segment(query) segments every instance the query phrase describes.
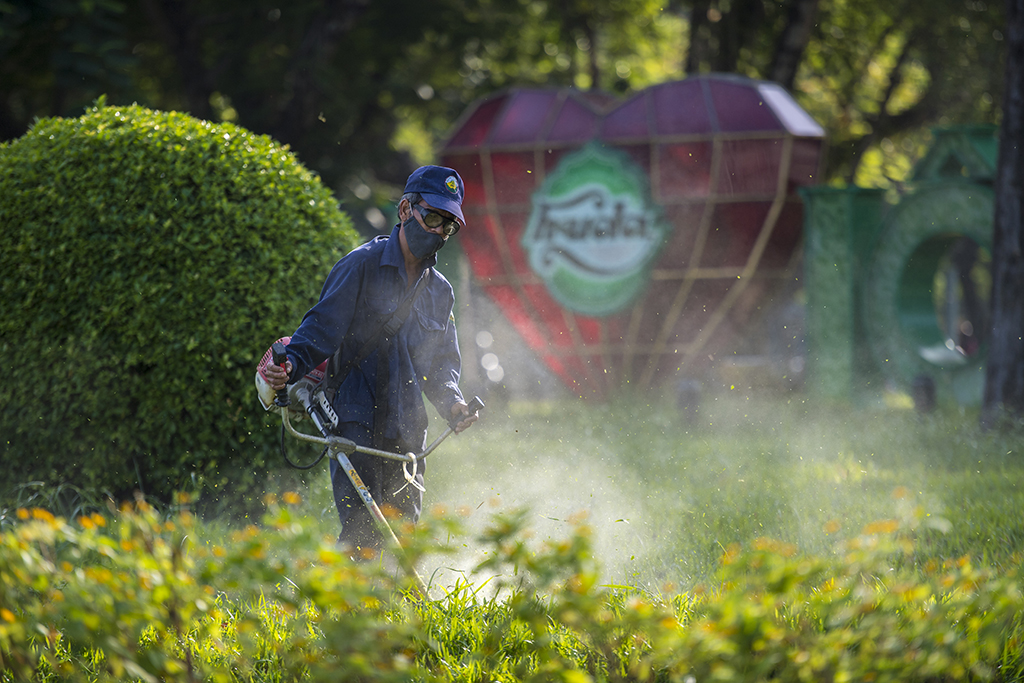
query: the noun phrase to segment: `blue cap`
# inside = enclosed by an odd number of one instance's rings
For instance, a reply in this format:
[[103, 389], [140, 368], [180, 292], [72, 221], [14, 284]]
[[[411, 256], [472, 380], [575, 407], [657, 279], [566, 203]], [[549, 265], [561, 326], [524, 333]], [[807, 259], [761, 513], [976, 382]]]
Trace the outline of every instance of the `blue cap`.
[[427, 204], [434, 208], [446, 211], [457, 217], [464, 226], [465, 221], [461, 208], [464, 195], [464, 187], [462, 179], [456, 171], [450, 168], [439, 166], [423, 166], [414, 171], [408, 178], [404, 193], [419, 193]]

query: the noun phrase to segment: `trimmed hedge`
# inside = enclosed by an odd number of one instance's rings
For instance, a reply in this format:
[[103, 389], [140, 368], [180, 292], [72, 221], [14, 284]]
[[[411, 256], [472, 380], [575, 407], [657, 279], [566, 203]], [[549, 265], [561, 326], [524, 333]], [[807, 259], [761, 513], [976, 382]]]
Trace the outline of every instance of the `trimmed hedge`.
[[37, 480], [49, 484], [69, 483], [126, 497], [137, 490], [161, 500], [180, 488], [258, 487], [276, 458], [278, 433], [258, 404], [253, 383], [255, 365], [270, 342], [293, 329], [317, 295], [319, 284], [333, 263], [359, 240], [330, 191], [281, 144], [231, 124], [213, 124], [178, 113], [153, 111], [138, 106], [110, 107], [101, 100], [79, 119], [39, 119], [24, 137], [0, 146], [0, 346], [5, 381], [0, 384], [0, 427], [4, 480], [10, 484]]

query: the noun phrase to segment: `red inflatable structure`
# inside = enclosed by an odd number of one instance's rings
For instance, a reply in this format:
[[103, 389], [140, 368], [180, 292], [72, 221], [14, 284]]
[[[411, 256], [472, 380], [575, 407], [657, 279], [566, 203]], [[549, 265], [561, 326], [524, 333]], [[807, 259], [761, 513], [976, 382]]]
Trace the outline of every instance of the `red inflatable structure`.
[[607, 397], [623, 384], [642, 389], [681, 374], [692, 375], [729, 350], [755, 310], [785, 278], [795, 278], [803, 212], [796, 188], [818, 183], [824, 147], [823, 130], [779, 85], [727, 75], [708, 75], [657, 85], [620, 102], [611, 96], [568, 89], [511, 89], [472, 105], [442, 151], [442, 163], [457, 169], [466, 183], [464, 211], [473, 228], [459, 235], [478, 284], [500, 307], [531, 349], [580, 396]]

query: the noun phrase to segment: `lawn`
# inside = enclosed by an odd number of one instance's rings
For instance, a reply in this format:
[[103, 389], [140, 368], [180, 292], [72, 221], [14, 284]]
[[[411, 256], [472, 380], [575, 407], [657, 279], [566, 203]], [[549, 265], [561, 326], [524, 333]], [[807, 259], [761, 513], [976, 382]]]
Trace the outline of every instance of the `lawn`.
[[893, 518], [911, 506], [927, 516], [934, 530], [922, 534], [921, 554], [943, 558], [971, 557], [999, 565], [1024, 547], [1024, 441], [1020, 434], [988, 433], [979, 430], [975, 413], [957, 410], [925, 415], [880, 403], [855, 407], [817, 403], [800, 394], [751, 397], [728, 391], [706, 399], [697, 420], [682, 420], [667, 400], [648, 405], [636, 401], [594, 406], [580, 402], [488, 406], [479, 425], [447, 442], [428, 460], [426, 502], [471, 511], [469, 519], [483, 522], [492, 511], [527, 506], [537, 536], [558, 538], [568, 532], [569, 520], [584, 513], [593, 530], [596, 556], [609, 582], [654, 588], [668, 582], [684, 587], [708, 581], [728, 545], [766, 538], [791, 543], [806, 553], [827, 554], [871, 522]]

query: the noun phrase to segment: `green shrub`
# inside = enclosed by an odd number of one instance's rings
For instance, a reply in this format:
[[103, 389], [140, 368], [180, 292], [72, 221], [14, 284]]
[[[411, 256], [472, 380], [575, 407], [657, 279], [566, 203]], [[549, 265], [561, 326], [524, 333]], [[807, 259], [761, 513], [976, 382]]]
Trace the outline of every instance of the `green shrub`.
[[318, 292], [318, 285], [332, 264], [358, 240], [332, 194], [284, 146], [242, 128], [134, 106], [109, 107], [101, 100], [80, 119], [42, 119], [24, 137], [0, 146], [0, 334], [5, 381], [0, 384], [0, 429], [5, 481], [11, 484], [32, 480], [106, 490], [122, 498], [139, 489], [155, 500], [196, 481], [220, 492], [226, 486], [260, 484], [276, 450], [277, 431], [267, 426], [252, 385], [255, 363], [274, 339], [293, 329]]
[[[767, 539], [726, 549], [714, 585], [664, 598], [624, 587], [601, 586], [586, 527], [576, 525], [568, 539], [530, 544], [526, 510], [495, 517], [477, 540], [485, 558], [475, 570], [493, 577], [478, 586], [460, 580], [452, 590], [433, 586], [430, 600], [420, 600], [407, 576], [387, 572], [381, 563], [355, 563], [339, 551], [333, 535], [320, 535], [298, 513], [299, 495], [286, 492], [283, 507], [272, 501], [264, 525], [225, 533], [184, 512], [163, 519], [144, 503], [68, 521], [41, 509], [18, 509], [17, 522], [0, 532], [0, 681], [247, 681], [255, 683], [290, 681], [532, 681], [722, 681], [926, 683], [1018, 683], [1022, 677], [1020, 565], [998, 571], [960, 561], [929, 563], [914, 570], [893, 570], [892, 559], [914, 553], [915, 536], [929, 517], [919, 510], [870, 524], [834, 556], [805, 555], [787, 544]], [[441, 549], [431, 538], [462, 539], [459, 520], [428, 514], [416, 530], [401, 530], [416, 560]]]

